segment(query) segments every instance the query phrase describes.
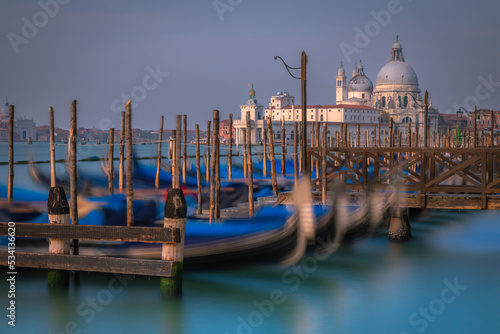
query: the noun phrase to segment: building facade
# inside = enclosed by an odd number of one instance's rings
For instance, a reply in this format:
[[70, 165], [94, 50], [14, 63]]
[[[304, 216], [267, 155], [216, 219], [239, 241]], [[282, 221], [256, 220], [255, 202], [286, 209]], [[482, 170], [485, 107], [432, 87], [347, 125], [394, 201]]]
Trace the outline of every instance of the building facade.
[[[399, 131], [403, 134], [407, 133], [409, 123], [413, 132], [419, 131], [421, 141], [423, 141], [424, 127], [426, 123], [424, 109], [424, 101], [416, 72], [405, 60], [401, 44], [396, 37], [396, 42], [392, 45], [389, 62], [382, 67], [378, 73], [375, 84], [365, 74], [363, 65], [361, 61], [355, 65], [352, 75], [348, 80], [342, 62], [338, 70], [335, 83], [336, 97], [336, 104], [326, 105], [308, 105], [306, 118], [309, 135], [312, 122], [327, 122], [329, 136], [333, 136], [335, 131], [340, 131], [341, 124], [348, 124], [348, 130], [355, 141], [357, 127], [360, 123], [362, 140], [364, 139], [366, 129], [372, 137], [374, 126], [381, 118], [383, 113], [393, 119], [395, 132]], [[253, 86], [246, 104], [240, 106], [241, 115], [239, 120], [235, 121], [235, 144], [243, 144], [243, 128], [246, 128], [246, 112], [250, 111], [250, 116], [252, 136], [252, 144], [261, 144], [266, 126], [264, 119], [270, 117], [277, 142], [282, 140], [281, 124], [284, 119], [286, 132], [285, 140], [293, 140], [293, 122], [302, 121], [302, 105], [295, 105], [295, 98], [287, 92], [279, 92], [270, 98], [269, 107], [265, 108], [257, 103]], [[428, 100], [428, 122], [429, 136], [438, 131], [439, 114], [437, 106], [432, 106], [432, 100]], [[388, 125], [381, 125], [384, 130]]]
[[[412, 131], [419, 130], [420, 134], [424, 134], [424, 100], [420, 89], [416, 72], [405, 60], [401, 43], [399, 43], [398, 37], [392, 47], [388, 63], [381, 68], [376, 78], [375, 89], [372, 82], [364, 73], [364, 68], [361, 62], [356, 64], [351, 78], [348, 82], [342, 63], [337, 73], [336, 84], [337, 104], [358, 104], [369, 106], [384, 111], [393, 119], [395, 128], [405, 134], [408, 130], [408, 123], [411, 123]], [[432, 105], [432, 100], [429, 100], [427, 125], [429, 125], [429, 135], [438, 130], [438, 107]]]
[[[234, 121], [235, 141], [236, 146], [244, 143], [243, 135], [246, 128], [246, 117], [247, 111], [250, 111], [250, 116], [252, 144], [262, 144], [267, 126], [266, 118], [270, 117], [276, 142], [280, 142], [285, 139], [288, 144], [292, 144], [295, 135], [294, 130], [294, 122], [302, 122], [302, 109], [301, 105], [294, 105], [295, 97], [286, 92], [279, 92], [270, 98], [269, 107], [264, 109], [263, 106], [258, 104], [255, 98], [255, 92], [252, 88], [250, 92], [250, 97], [246, 104], [240, 106], [240, 111], [241, 115], [239, 120]], [[308, 105], [306, 118], [308, 135], [310, 137], [312, 123], [327, 123], [328, 132], [326, 140], [330, 141], [330, 137], [335, 137], [335, 131], [341, 132], [341, 128], [342, 124], [348, 124], [348, 131], [353, 139], [356, 140], [357, 132], [357, 124], [361, 124], [361, 137], [364, 138], [366, 129], [370, 135], [373, 135], [374, 126], [377, 124], [380, 117], [380, 110], [366, 105], [344, 104], [336, 105]], [[282, 134], [282, 124], [283, 120], [285, 127], [285, 135]]]
[[[500, 133], [499, 125], [500, 123], [500, 111], [494, 111], [487, 109], [478, 109], [476, 123], [477, 121], [476, 127], [477, 131], [491, 131], [492, 126], [494, 133]], [[474, 113], [472, 112], [467, 115], [464, 115], [462, 119], [466, 119], [466, 130], [473, 131], [474, 129]], [[491, 117], [493, 111], [493, 120]]]
[[[28, 119], [25, 117], [20, 118], [14, 118], [14, 141], [23, 141], [28, 142], [30, 138], [34, 141], [37, 137], [36, 128], [36, 123], [32, 119]], [[0, 136], [0, 141], [7, 141], [8, 139], [9, 108], [9, 104], [7, 100], [5, 104], [0, 110], [0, 127], [1, 131]]]

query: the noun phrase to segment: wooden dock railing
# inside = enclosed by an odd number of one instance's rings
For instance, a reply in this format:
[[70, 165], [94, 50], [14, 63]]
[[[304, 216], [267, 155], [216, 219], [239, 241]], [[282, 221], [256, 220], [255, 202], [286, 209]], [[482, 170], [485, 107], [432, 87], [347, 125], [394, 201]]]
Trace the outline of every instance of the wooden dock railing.
[[[436, 207], [434, 200], [439, 197], [443, 208], [457, 208], [500, 209], [500, 148], [386, 148], [327, 148], [326, 153], [326, 182], [341, 181], [345, 183], [345, 189], [353, 191], [364, 191], [369, 184], [380, 190], [389, 190], [390, 182], [396, 177], [404, 186], [408, 199], [407, 203], [409, 207]], [[308, 154], [321, 161], [325, 151], [324, 148], [308, 148]], [[322, 177], [312, 179], [312, 189], [322, 190]], [[467, 196], [467, 205], [459, 199]], [[452, 204], [454, 198], [456, 206]], [[429, 199], [433, 204], [428, 203]]]
[[[106, 226], [70, 225], [0, 222], [0, 236], [9, 236], [8, 230], [12, 225], [15, 230], [15, 237], [68, 239], [122, 241], [132, 242], [173, 244], [180, 242], [180, 228], [150, 227], [128, 227]], [[172, 261], [136, 259], [112, 257], [57, 254], [48, 254], [49, 248], [47, 243], [46, 253], [42, 252], [36, 253], [15, 251], [15, 267], [27, 267], [45, 269], [84, 271], [170, 277], [172, 274]], [[7, 266], [8, 250], [0, 250], [0, 266]]]

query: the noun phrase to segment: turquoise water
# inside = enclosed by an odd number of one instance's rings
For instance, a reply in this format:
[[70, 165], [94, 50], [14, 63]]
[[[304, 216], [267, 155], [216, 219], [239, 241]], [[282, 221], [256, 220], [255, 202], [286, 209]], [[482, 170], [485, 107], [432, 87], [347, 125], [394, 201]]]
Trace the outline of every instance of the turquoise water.
[[[79, 285], [73, 283], [67, 293], [49, 293], [45, 271], [22, 270], [17, 276], [17, 327], [9, 329], [4, 318], [1, 332], [32, 333], [100, 333], [421, 333], [498, 333], [500, 328], [500, 273], [498, 267], [500, 260], [500, 224], [498, 212], [442, 212], [434, 211], [425, 216], [412, 219], [413, 240], [403, 244], [388, 243], [386, 235], [359, 240], [350, 245], [345, 245], [325, 259], [318, 259], [310, 252], [304, 260], [294, 267], [282, 268], [276, 265], [259, 265], [248, 267], [184, 273], [184, 294], [181, 299], [170, 300], [160, 297], [158, 278], [126, 276], [121, 281], [110, 275], [82, 273]], [[0, 291], [7, 291], [6, 282], [2, 279]], [[456, 285], [454, 292], [448, 285]]]
[[[283, 268], [277, 265], [257, 265], [248, 267], [186, 272], [184, 276], [184, 295], [178, 299], [171, 300], [160, 297], [158, 278], [81, 273], [80, 284], [72, 283], [67, 292], [49, 292], [45, 271], [19, 269], [16, 281], [16, 328], [7, 325], [7, 283], [5, 273], [0, 281], [0, 301], [4, 314], [1, 318], [0, 333], [272, 333], [500, 333], [500, 213], [493, 211], [429, 211], [423, 216], [411, 218], [413, 239], [403, 244], [388, 243], [386, 232], [339, 247], [336, 252], [325, 258], [320, 258], [312, 251], [295, 267]], [[16, 165], [15, 185], [33, 187], [26, 173], [26, 165]], [[47, 143], [36, 143], [31, 147], [38, 147], [39, 160], [48, 159]], [[137, 145], [143, 156], [156, 149], [154, 145]], [[18, 148], [19, 160], [25, 160], [28, 148]], [[78, 164], [83, 168], [98, 168], [96, 162]], [[6, 157], [5, 146], [0, 146], [0, 162]], [[0, 175], [6, 175], [6, 165], [1, 165]], [[58, 153], [63, 159], [65, 147], [61, 146]]]

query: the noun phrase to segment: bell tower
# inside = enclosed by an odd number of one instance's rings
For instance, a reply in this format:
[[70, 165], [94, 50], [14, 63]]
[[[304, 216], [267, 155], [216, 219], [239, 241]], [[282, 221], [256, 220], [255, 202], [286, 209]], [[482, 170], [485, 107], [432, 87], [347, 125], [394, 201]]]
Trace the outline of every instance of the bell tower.
[[341, 63], [339, 68], [338, 70], [338, 74], [336, 78], [336, 101], [338, 105], [342, 101], [346, 100], [347, 96], [347, 82], [346, 84], [347, 78], [342, 63]]

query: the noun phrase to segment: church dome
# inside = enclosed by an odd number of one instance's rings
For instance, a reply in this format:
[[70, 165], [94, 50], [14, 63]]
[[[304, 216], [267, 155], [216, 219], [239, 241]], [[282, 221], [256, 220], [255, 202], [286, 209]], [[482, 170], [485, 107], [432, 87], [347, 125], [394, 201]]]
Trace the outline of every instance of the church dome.
[[373, 84], [372, 82], [367, 76], [363, 75], [356, 75], [349, 80], [348, 85], [348, 91], [351, 92], [372, 92], [373, 90]]
[[348, 92], [373, 92], [373, 84], [371, 80], [365, 75], [363, 65], [360, 59], [359, 63], [354, 66], [353, 74], [351, 78], [348, 83]]
[[401, 44], [399, 42], [397, 36], [396, 41], [393, 45], [391, 50], [390, 61], [386, 65], [382, 67], [377, 76], [376, 85], [383, 84], [401, 84], [418, 85], [418, 79], [416, 73], [412, 67], [408, 64], [405, 61]]
[[399, 61], [391, 61], [384, 66], [379, 72], [377, 76], [376, 83], [377, 85], [382, 84], [409, 84], [418, 85], [418, 80], [417, 75], [413, 68], [405, 62]]

